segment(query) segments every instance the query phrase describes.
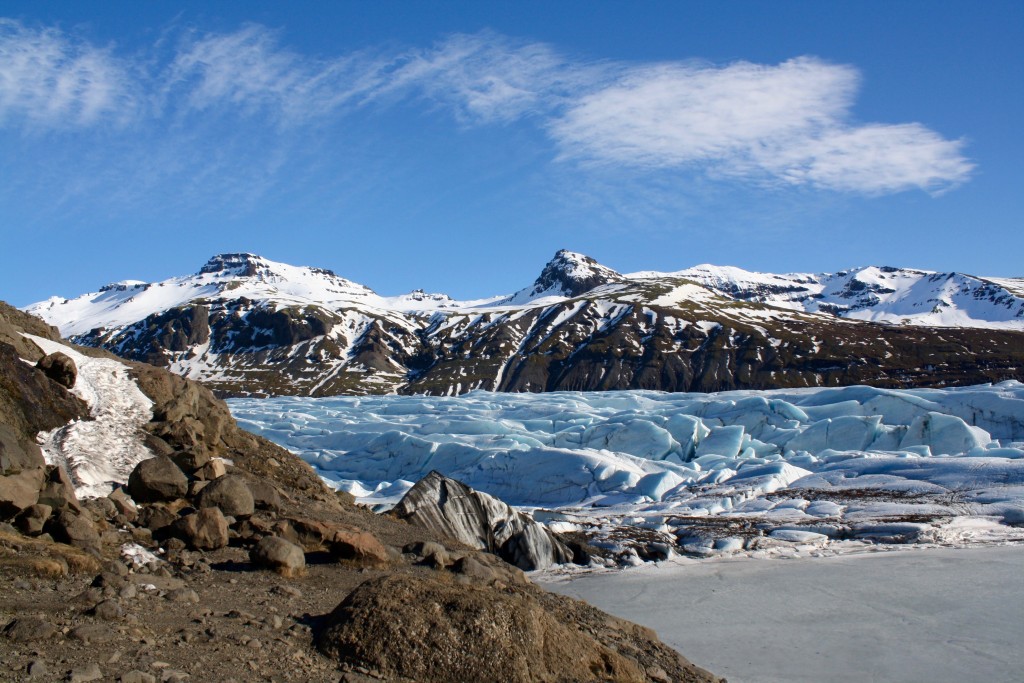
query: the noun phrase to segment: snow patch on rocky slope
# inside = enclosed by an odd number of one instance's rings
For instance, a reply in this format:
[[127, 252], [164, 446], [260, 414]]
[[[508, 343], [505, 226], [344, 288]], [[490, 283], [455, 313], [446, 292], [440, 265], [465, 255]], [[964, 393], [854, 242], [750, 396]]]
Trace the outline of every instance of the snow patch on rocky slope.
[[47, 353], [59, 352], [71, 357], [78, 369], [77, 381], [71, 391], [85, 401], [89, 406], [93, 419], [74, 422], [49, 432], [41, 433], [38, 438], [48, 465], [63, 465], [71, 477], [79, 498], [104, 496], [111, 492], [114, 484], [125, 482], [134, 467], [141, 461], [154, 455], [145, 444], [143, 426], [153, 418], [152, 402], [131, 378], [126, 365], [115, 360], [85, 356], [69, 346], [33, 335], [24, 335]]

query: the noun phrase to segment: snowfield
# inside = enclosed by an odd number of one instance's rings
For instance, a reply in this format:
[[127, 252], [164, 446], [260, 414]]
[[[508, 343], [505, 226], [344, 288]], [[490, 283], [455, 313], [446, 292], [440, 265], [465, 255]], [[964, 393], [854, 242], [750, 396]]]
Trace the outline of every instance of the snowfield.
[[32, 335], [24, 335], [47, 353], [59, 352], [71, 357], [79, 371], [72, 392], [88, 404], [93, 419], [76, 421], [52, 431], [40, 433], [38, 437], [47, 464], [62, 464], [68, 472], [79, 497], [98, 497], [108, 495], [115, 484], [127, 482], [128, 476], [138, 463], [154, 455], [144, 443], [144, 427], [153, 417], [151, 401], [131, 378], [125, 364], [115, 360], [88, 357], [66, 345]]
[[628, 564], [681, 552], [697, 556], [728, 554], [830, 554], [890, 543], [959, 546], [1024, 540], [1024, 383], [1010, 383], [939, 390], [889, 390], [866, 387], [684, 394], [635, 391], [595, 393], [504, 394], [476, 392], [460, 397], [368, 397], [237, 399], [228, 402], [241, 426], [285, 446], [309, 462], [327, 482], [381, 508], [395, 503], [415, 481], [434, 469], [527, 510], [555, 531], [587, 531]]

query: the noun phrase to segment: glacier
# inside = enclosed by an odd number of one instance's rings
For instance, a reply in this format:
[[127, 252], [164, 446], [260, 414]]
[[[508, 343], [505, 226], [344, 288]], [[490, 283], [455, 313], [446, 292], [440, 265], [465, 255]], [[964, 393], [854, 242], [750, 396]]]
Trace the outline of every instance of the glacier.
[[[643, 529], [649, 555], [652, 544], [691, 554], [842, 548], [851, 545], [899, 543], [971, 544], [1024, 540], [1024, 418], [1024, 383], [1009, 381], [1000, 384], [940, 389], [891, 390], [868, 387], [723, 392], [708, 394], [643, 391], [519, 394], [476, 391], [457, 397], [414, 396], [236, 399], [227, 401], [240, 425], [301, 455], [330, 484], [381, 510], [393, 504], [418, 480], [433, 469], [526, 510], [555, 531], [585, 531], [612, 544], [623, 529]], [[644, 555], [645, 547], [619, 543], [616, 550]]]

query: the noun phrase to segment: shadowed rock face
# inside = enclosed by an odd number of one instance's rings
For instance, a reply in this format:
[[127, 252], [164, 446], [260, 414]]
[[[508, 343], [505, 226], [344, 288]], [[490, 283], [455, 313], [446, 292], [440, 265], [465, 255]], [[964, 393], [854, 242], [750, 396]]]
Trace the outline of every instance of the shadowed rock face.
[[592, 258], [561, 249], [542, 271], [532, 288], [531, 294], [536, 295], [546, 292], [556, 293], [565, 296], [579, 296], [599, 286], [623, 280], [622, 276], [615, 271], [600, 264]]
[[49, 474], [42, 453], [36, 442], [36, 434], [57, 428], [74, 419], [89, 418], [88, 406], [80, 399], [68, 392], [64, 386], [48, 376], [45, 370], [25, 362], [22, 355], [39, 360], [43, 355], [36, 345], [21, 336], [21, 330], [41, 336], [56, 336], [56, 331], [37, 320], [0, 302], [0, 516], [11, 516], [36, 504], [47, 485]]
[[220, 305], [208, 315], [204, 306], [173, 309], [117, 331], [98, 331], [76, 338], [79, 343], [107, 348], [127, 358], [173, 367], [187, 363], [202, 348], [211, 367], [220, 369], [207, 383], [222, 395], [326, 395], [389, 392], [445, 395], [479, 389], [502, 391], [619, 390], [710, 391], [852, 385], [861, 384], [894, 388], [964, 385], [1024, 378], [1024, 332], [962, 328], [899, 327], [810, 316], [747, 323], [718, 313], [638, 303], [621, 303], [611, 314], [605, 301], [586, 297], [514, 314], [498, 311], [452, 318], [450, 325], [427, 326], [416, 334], [383, 320], [369, 320], [364, 328], [351, 333], [339, 315], [320, 307], [268, 310], [247, 301]]
[[415, 484], [392, 511], [399, 518], [458, 540], [474, 548], [494, 553], [523, 570], [541, 569], [551, 565], [572, 562], [574, 553], [552, 532], [493, 496], [478, 491], [434, 471]]
[[585, 299], [534, 309], [516, 317], [488, 313], [466, 327], [453, 326], [438, 332], [410, 364], [413, 370], [400, 393], [444, 395], [473, 388], [503, 391], [595, 391], [633, 389], [710, 392], [737, 389], [759, 389], [834, 386], [862, 384], [891, 388], [966, 385], [1024, 378], [1024, 332], [962, 328], [897, 327], [808, 316], [752, 323], [712, 313], [624, 302], [612, 317], [602, 303]]

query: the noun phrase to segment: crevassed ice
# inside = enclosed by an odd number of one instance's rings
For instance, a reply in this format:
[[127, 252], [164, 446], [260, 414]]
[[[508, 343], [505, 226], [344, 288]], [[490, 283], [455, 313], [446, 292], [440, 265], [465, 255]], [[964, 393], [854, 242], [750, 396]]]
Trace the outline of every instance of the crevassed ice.
[[[823, 518], [836, 513], [836, 503], [799, 497], [790, 503], [764, 497], [782, 490], [826, 491], [883, 490], [905, 496], [926, 496], [974, 515], [992, 515], [1024, 522], [1024, 384], [1010, 380], [999, 384], [947, 389], [892, 390], [863, 387], [684, 394], [638, 391], [582, 393], [510, 394], [477, 391], [461, 397], [393, 396], [367, 397], [236, 399], [228, 402], [242, 426], [299, 454], [329, 483], [369, 502], [392, 502], [432, 469], [514, 504], [531, 507], [614, 506], [695, 515], [769, 513], [780, 520], [816, 514]], [[849, 515], [859, 512], [846, 501], [841, 507]], [[889, 499], [886, 510], [897, 513], [899, 504]]]

